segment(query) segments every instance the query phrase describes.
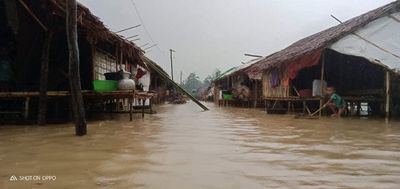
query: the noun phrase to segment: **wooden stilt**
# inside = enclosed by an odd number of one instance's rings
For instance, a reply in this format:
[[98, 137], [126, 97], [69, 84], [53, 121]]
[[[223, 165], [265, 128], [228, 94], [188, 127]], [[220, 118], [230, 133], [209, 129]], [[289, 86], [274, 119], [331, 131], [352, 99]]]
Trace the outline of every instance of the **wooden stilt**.
[[255, 84], [254, 97], [254, 108], [257, 108], [258, 96], [258, 80], [255, 80]]
[[[322, 100], [324, 90], [323, 88], [324, 80], [325, 64], [325, 56], [323, 53], [321, 60], [321, 70], [320, 85], [320, 93], [321, 97], [320, 104], [320, 108], [322, 108], [323, 104], [323, 98]], [[322, 111], [319, 112], [319, 117], [323, 116], [322, 115]]]
[[390, 116], [390, 100], [391, 96], [390, 91], [391, 88], [390, 83], [390, 75], [389, 71], [386, 71], [385, 74], [385, 91], [386, 95], [385, 100], [385, 117], [387, 120]]
[[24, 118], [26, 121], [29, 117], [29, 113], [30, 109], [29, 111], [30, 103], [30, 97], [26, 97], [25, 99], [24, 110]]
[[81, 87], [80, 72], [79, 54], [77, 30], [77, 4], [76, 0], [66, 0], [66, 21], [67, 39], [69, 54], [69, 77], [71, 93], [72, 104], [73, 116], [75, 127], [75, 134], [78, 136], [82, 136], [87, 134], [87, 130], [85, 114], [84, 104]]
[[153, 106], [152, 108], [153, 100], [151, 99], [149, 99], [149, 104], [150, 114], [153, 114]]
[[129, 111], [130, 121], [133, 121], [133, 97], [131, 97], [130, 99], [129, 97], [128, 103], [129, 107]]
[[38, 116], [38, 124], [41, 125], [45, 125], [47, 121], [47, 96], [48, 76], [48, 69], [49, 57], [51, 42], [53, 34], [54, 33], [50, 30], [46, 32], [42, 50], [41, 65], [40, 87], [39, 105]]
[[146, 100], [144, 99], [140, 100], [142, 101], [142, 118], [144, 118], [145, 110], [145, 104]]

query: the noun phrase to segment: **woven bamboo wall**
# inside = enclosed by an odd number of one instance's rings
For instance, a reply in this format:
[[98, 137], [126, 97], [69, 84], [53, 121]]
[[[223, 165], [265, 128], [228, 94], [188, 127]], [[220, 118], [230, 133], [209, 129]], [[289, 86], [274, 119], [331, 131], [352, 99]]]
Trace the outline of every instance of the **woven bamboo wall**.
[[94, 53], [94, 70], [95, 74], [94, 75], [94, 79], [103, 80], [105, 79], [104, 73], [117, 71], [117, 64], [116, 60], [108, 55], [96, 50]]
[[262, 81], [263, 87], [263, 96], [266, 97], [289, 97], [290, 85], [287, 84], [286, 87], [284, 80], [288, 80], [288, 77], [286, 73], [282, 72], [280, 74], [281, 81], [279, 86], [278, 86], [274, 88], [271, 87], [271, 79], [270, 70], [263, 73]]

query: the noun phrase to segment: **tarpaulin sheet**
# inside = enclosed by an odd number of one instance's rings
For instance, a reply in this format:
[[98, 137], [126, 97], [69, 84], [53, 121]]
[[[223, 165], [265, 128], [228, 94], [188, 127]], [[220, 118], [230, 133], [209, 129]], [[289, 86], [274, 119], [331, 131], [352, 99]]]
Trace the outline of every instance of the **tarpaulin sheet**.
[[322, 54], [322, 49], [311, 54], [302, 56], [301, 58], [297, 59], [290, 63], [289, 64], [287, 68], [287, 72], [290, 79], [292, 80], [297, 77], [298, 72], [303, 69], [305, 68], [314, 66], [318, 64]]
[[[330, 46], [329, 48], [344, 54], [363, 57], [369, 60], [374, 63], [378, 63], [391, 69], [400, 70], [400, 58], [397, 56], [400, 56], [400, 13], [395, 13], [390, 16], [386, 16], [373, 21], [354, 32], [362, 37], [361, 38], [353, 34], [350, 34], [344, 37]], [[367, 40], [386, 50], [380, 49], [372, 44], [366, 41]]]

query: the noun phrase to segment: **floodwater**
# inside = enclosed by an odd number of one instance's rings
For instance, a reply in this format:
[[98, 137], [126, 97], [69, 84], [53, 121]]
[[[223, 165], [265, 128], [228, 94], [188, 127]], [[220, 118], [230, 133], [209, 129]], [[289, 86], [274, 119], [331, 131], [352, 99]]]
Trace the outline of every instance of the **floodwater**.
[[[137, 114], [134, 122], [129, 122], [127, 117], [121, 117], [116, 121], [90, 122], [89, 127], [89, 135], [84, 137], [73, 137], [74, 128], [70, 125], [54, 125], [46, 127], [22, 126], [0, 126], [0, 189], [41, 188], [120, 188], [125, 189], [139, 188], [162, 189], [193, 188], [206, 189], [225, 188], [229, 189], [242, 188], [246, 189], [271, 188], [400, 188], [400, 122], [385, 124], [384, 120], [347, 119], [335, 120], [328, 118], [317, 120], [299, 120], [289, 116], [267, 115], [259, 110], [232, 108], [219, 108], [210, 103], [211, 111], [203, 112], [192, 103], [181, 105], [164, 105], [157, 108], [158, 114], [148, 115], [143, 120]], [[18, 180], [10, 181], [11, 176], [15, 176]]]

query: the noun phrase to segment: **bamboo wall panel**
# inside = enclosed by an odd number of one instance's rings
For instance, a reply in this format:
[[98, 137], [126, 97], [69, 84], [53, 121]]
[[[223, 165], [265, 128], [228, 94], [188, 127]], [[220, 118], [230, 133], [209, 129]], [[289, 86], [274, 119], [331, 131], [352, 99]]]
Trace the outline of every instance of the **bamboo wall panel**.
[[287, 74], [283, 73], [280, 74], [281, 81], [279, 86], [273, 88], [271, 85], [271, 76], [270, 71], [266, 71], [268, 72], [264, 72], [262, 77], [263, 91], [263, 96], [266, 97], [289, 97], [289, 85], [285, 86], [284, 81], [285, 80], [289, 79], [288, 78]]
[[105, 78], [104, 73], [111, 72], [116, 72], [117, 65], [117, 61], [108, 55], [103, 53], [96, 50], [94, 54], [94, 79], [97, 80], [105, 80]]

